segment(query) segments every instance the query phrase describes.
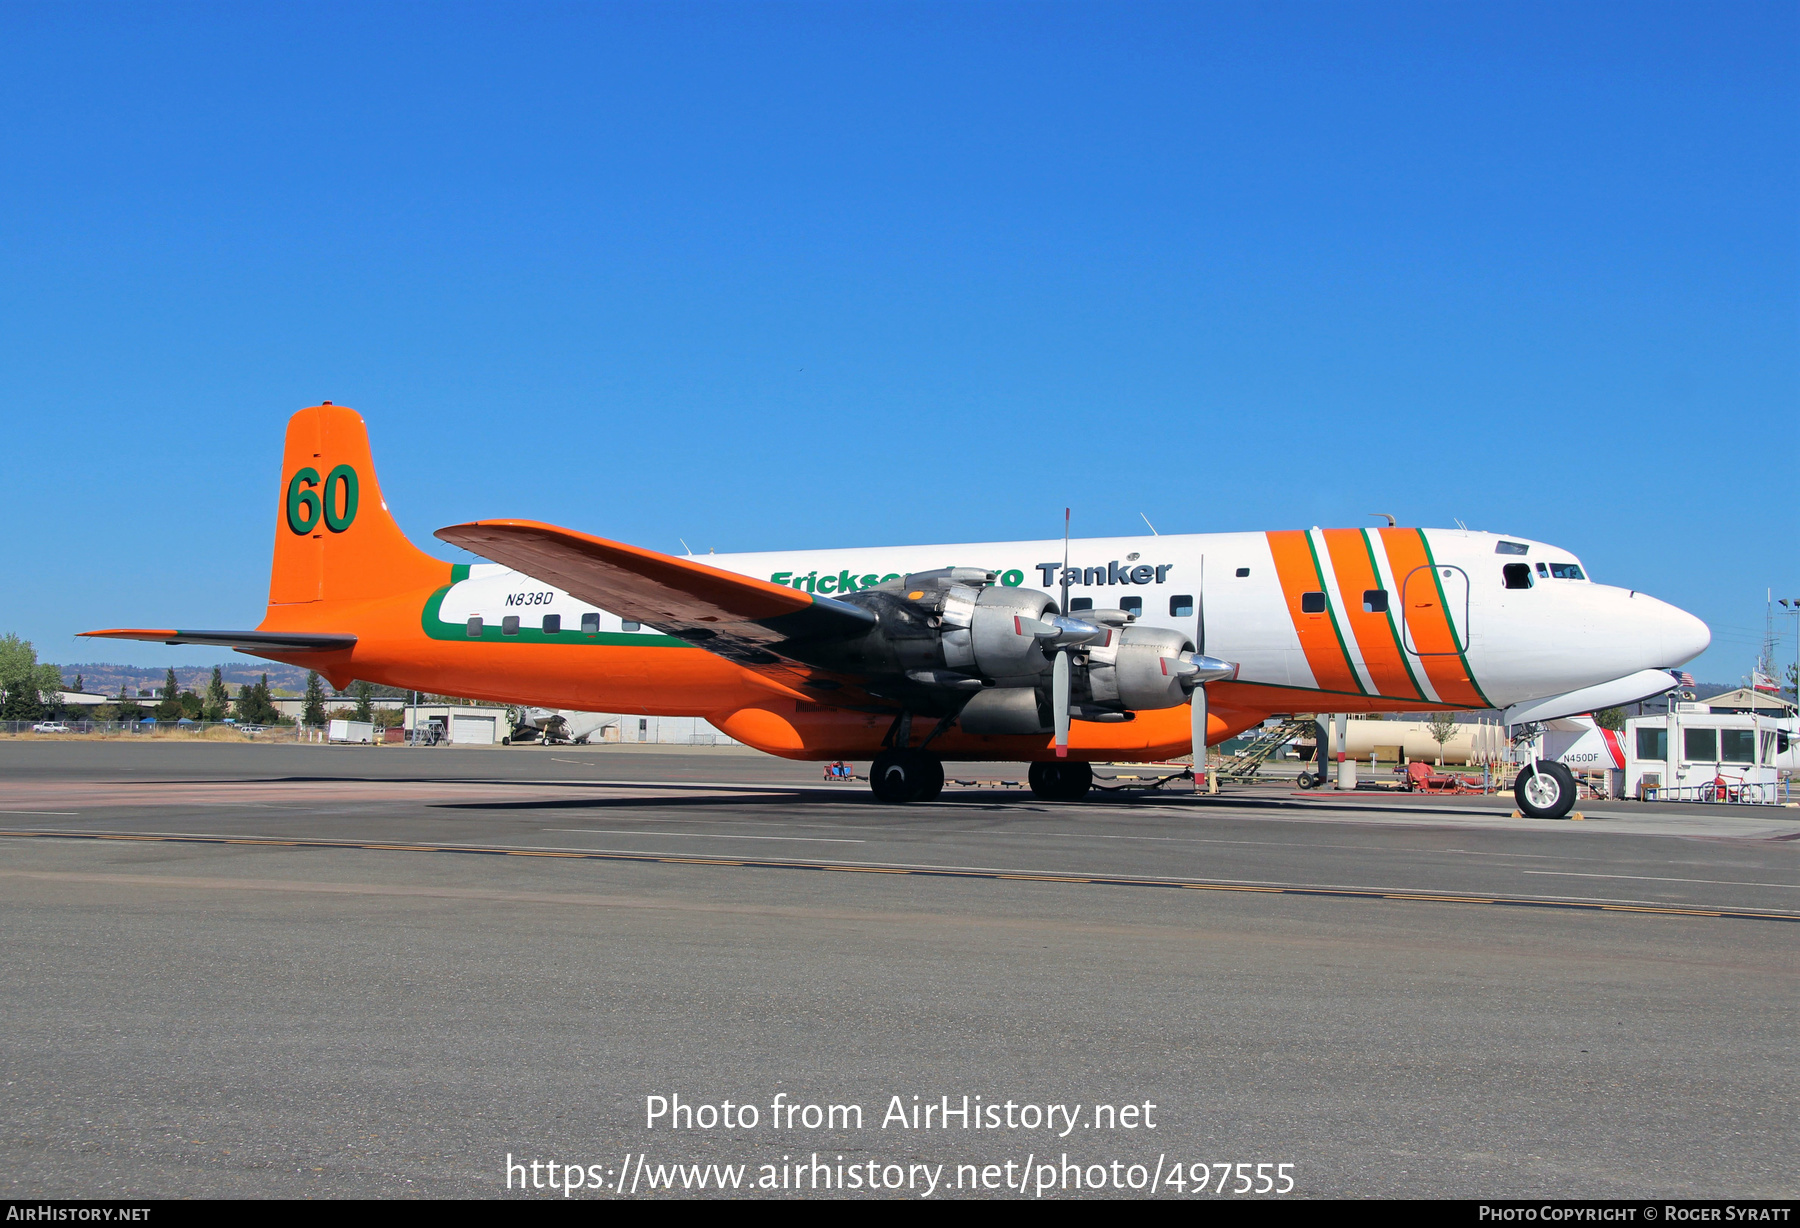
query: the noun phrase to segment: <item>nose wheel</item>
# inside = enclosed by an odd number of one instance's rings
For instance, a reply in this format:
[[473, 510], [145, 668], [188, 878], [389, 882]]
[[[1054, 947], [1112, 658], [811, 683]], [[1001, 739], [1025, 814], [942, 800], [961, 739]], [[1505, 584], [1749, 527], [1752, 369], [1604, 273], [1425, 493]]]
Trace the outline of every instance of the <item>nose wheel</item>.
[[933, 801], [941, 795], [945, 781], [942, 763], [935, 755], [916, 750], [886, 750], [874, 758], [869, 775], [871, 789], [878, 801], [888, 804], [901, 804]]
[[1570, 769], [1558, 762], [1541, 760], [1520, 770], [1515, 785], [1515, 797], [1522, 813], [1532, 818], [1561, 819], [1572, 810], [1576, 797], [1576, 784]]

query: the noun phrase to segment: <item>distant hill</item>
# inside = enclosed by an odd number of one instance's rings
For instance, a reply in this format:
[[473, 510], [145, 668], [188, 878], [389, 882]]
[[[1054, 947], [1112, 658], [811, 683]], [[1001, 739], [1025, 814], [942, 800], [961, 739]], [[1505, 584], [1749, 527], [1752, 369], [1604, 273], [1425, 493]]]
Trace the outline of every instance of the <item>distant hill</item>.
[[[90, 662], [58, 665], [66, 687], [73, 687], [77, 676], [81, 676], [83, 689], [92, 693], [117, 695], [122, 684], [130, 694], [161, 688], [165, 680], [165, 669]], [[298, 667], [271, 662], [240, 660], [219, 662], [224, 680], [234, 696], [239, 685], [256, 683], [265, 672], [269, 676], [271, 689], [303, 693], [308, 671]], [[177, 682], [181, 689], [203, 693], [210, 680], [214, 665], [175, 666]]]

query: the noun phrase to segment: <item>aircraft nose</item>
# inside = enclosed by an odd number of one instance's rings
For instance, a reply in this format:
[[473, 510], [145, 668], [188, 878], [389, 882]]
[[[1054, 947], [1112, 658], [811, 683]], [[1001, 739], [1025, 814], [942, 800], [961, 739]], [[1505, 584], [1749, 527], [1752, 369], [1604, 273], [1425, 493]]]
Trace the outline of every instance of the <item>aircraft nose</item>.
[[1665, 642], [1669, 652], [1669, 665], [1674, 666], [1682, 664], [1698, 656], [1710, 646], [1711, 636], [1709, 627], [1699, 618], [1677, 607], [1669, 606]]
[[[1701, 619], [1677, 607], [1641, 593], [1632, 593], [1630, 600], [1638, 606], [1639, 619], [1648, 622], [1656, 658], [1649, 668], [1673, 668], [1693, 659], [1709, 647], [1711, 639], [1710, 629]], [[1647, 610], [1641, 603], [1649, 603]]]

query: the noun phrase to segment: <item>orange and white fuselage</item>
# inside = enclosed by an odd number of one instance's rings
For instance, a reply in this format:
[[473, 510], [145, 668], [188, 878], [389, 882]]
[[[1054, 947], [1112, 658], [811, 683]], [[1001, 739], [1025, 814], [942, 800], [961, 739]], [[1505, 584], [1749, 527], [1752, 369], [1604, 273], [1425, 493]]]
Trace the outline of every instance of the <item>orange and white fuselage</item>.
[[[1594, 583], [1571, 552], [1527, 538], [1457, 530], [1382, 527], [1077, 539], [1055, 540], [705, 555], [692, 562], [822, 599], [945, 566], [994, 571], [999, 585], [1059, 594], [1066, 578], [1071, 609], [1133, 609], [1140, 624], [1176, 630], [1202, 652], [1237, 663], [1237, 679], [1209, 684], [1208, 741], [1215, 741], [1280, 713], [1496, 708], [1580, 690], [1642, 671], [1677, 666], [1706, 648], [1710, 635], [1699, 619], [1638, 591]], [[253, 649], [264, 656], [317, 669], [341, 687], [358, 678], [412, 689], [551, 708], [700, 716], [749, 746], [795, 758], [867, 757], [889, 733], [893, 713], [843, 708], [499, 564], [451, 565], [417, 552], [386, 513], [360, 417], [340, 406], [302, 410], [290, 424], [269, 609], [259, 632], [355, 636], [348, 648]], [[1068, 750], [1083, 759], [1162, 759], [1188, 753], [1191, 737], [1185, 708], [1140, 712], [1124, 723], [1075, 722]], [[932, 746], [945, 759], [1034, 760], [1052, 753], [1046, 736], [975, 736], [950, 728]], [[164, 632], [101, 632], [135, 638], [164, 638]]]

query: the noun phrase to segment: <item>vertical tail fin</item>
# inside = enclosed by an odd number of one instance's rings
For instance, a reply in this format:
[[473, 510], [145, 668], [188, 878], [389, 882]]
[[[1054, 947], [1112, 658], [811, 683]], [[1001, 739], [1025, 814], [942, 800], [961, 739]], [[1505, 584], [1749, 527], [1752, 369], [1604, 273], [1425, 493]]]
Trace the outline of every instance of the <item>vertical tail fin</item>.
[[272, 614], [277, 606], [293, 611], [308, 604], [359, 601], [450, 583], [451, 566], [413, 547], [389, 513], [375, 473], [365, 422], [355, 410], [327, 403], [300, 410], [289, 420], [283, 461], [269, 600]]

